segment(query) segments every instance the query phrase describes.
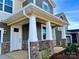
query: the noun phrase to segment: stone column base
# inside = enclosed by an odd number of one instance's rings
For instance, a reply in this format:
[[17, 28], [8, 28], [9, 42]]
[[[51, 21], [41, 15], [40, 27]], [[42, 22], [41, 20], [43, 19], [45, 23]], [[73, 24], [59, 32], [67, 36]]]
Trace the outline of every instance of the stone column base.
[[39, 59], [40, 58], [39, 55], [39, 43], [37, 42], [31, 42], [30, 45], [30, 58], [33, 59]]
[[54, 51], [53, 49], [54, 47], [54, 41], [52, 40], [50, 40], [49, 43], [50, 54], [53, 55]]
[[61, 45], [62, 47], [66, 47], [67, 46], [66, 39], [62, 39], [61, 41]]

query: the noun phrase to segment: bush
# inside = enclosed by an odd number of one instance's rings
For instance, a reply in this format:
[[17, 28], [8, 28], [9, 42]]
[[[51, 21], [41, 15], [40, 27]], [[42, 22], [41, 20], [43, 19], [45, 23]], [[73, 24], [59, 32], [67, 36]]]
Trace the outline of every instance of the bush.
[[48, 50], [46, 50], [42, 55], [42, 59], [49, 59], [49, 56], [50, 54]]
[[65, 49], [65, 53], [67, 54], [74, 55], [72, 54], [77, 54], [78, 48], [76, 45], [73, 44], [69, 46]]

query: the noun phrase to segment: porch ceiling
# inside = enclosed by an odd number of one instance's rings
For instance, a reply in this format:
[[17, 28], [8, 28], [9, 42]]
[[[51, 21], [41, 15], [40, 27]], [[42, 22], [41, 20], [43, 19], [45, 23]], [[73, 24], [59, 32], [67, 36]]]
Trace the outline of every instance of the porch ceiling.
[[58, 26], [62, 26], [68, 23], [66, 23], [66, 22], [55, 16], [51, 14], [50, 13], [45, 11], [39, 7], [31, 3], [27, 5], [21, 10], [15, 14], [14, 14], [9, 18], [2, 22], [8, 23], [6, 24], [10, 25], [18, 22], [20, 22], [26, 18], [29, 18], [29, 16], [35, 16], [40, 19], [47, 21], [49, 21], [53, 24], [57, 25]]

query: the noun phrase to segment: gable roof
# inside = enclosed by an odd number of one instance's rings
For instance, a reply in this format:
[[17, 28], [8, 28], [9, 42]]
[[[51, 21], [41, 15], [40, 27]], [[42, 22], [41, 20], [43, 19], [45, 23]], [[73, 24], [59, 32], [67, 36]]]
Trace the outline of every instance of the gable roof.
[[49, 2], [52, 6], [53, 7], [55, 8], [56, 6], [55, 2], [52, 0], [48, 0]]
[[60, 13], [55, 15], [60, 18], [61, 18], [61, 19], [66, 21], [68, 24], [69, 26], [69, 22], [67, 18], [64, 13]]

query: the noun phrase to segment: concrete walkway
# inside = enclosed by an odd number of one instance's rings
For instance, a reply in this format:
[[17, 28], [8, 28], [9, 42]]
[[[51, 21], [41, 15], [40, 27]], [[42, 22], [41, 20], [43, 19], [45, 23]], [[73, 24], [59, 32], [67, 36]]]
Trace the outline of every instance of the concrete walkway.
[[15, 52], [8, 53], [4, 55], [2, 55], [1, 54], [0, 59], [29, 59], [27, 58], [28, 54], [27, 56], [27, 51], [17, 51]]

